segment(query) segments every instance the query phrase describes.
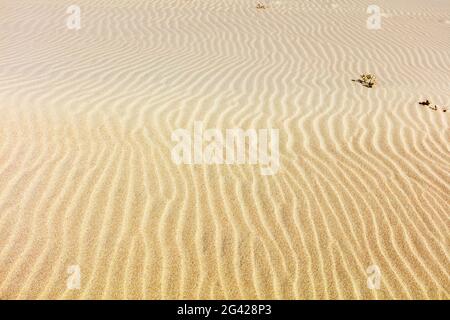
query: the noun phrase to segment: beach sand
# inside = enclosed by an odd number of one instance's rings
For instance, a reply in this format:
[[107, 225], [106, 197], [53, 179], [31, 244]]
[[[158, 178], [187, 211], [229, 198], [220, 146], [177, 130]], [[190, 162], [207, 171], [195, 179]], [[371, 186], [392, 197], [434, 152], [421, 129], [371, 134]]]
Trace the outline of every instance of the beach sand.
[[[450, 299], [449, 251], [450, 171], [449, 112], [442, 111], [450, 105], [450, 1], [377, 0], [383, 13], [381, 30], [366, 28], [368, 0], [260, 1], [267, 9], [256, 9], [257, 1], [237, 0], [189, 0], [181, 1], [109, 0], [46, 1], [40, 0], [0, 0], [0, 299]], [[190, 128], [199, 120], [206, 128], [279, 129], [280, 168], [275, 175], [261, 175], [258, 164], [177, 165], [171, 159], [172, 133], [179, 128]], [[81, 30], [66, 27], [67, 8], [74, 3], [81, 8]], [[363, 72], [375, 73], [379, 83], [371, 90], [354, 81]], [[73, 265], [80, 270], [79, 288], [68, 285], [73, 279]], [[378, 289], [368, 285], [375, 267], [380, 284]], [[436, 111], [417, 103], [426, 99], [439, 106]]]

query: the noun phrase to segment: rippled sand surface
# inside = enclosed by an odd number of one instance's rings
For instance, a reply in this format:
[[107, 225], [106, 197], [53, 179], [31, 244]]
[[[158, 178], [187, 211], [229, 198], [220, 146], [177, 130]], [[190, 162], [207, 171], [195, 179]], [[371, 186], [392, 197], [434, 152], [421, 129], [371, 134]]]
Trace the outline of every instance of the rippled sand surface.
[[[245, 0], [207, 1], [79, 0], [82, 27], [79, 31], [66, 28], [67, 1], [0, 0], [0, 299], [169, 299], [449, 299], [450, 136], [449, 132], [450, 96], [450, 1], [378, 0], [383, 13], [381, 30], [366, 29], [368, 0], [266, 1], [267, 9], [256, 9], [257, 2]], [[279, 134], [280, 168], [276, 175], [262, 176], [258, 165], [176, 165], [171, 158], [173, 130], [192, 127], [195, 121], [202, 121], [207, 128], [278, 128]], [[365, 71], [377, 75], [378, 83], [372, 90], [352, 81]], [[378, 291], [367, 287], [369, 265], [378, 267], [381, 281]], [[71, 265], [80, 267], [80, 289], [67, 286]], [[417, 103], [428, 98], [438, 107], [437, 111]]]

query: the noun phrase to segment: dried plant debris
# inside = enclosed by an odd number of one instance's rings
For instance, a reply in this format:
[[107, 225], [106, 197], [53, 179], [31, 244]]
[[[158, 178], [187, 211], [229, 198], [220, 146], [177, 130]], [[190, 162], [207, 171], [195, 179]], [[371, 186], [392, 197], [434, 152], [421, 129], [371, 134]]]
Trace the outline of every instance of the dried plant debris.
[[425, 106], [429, 106], [431, 104], [429, 100], [428, 99], [426, 100], [418, 103], [421, 105]]
[[266, 5], [259, 3], [258, 3], [256, 7], [256, 9], [266, 9], [267, 8]]

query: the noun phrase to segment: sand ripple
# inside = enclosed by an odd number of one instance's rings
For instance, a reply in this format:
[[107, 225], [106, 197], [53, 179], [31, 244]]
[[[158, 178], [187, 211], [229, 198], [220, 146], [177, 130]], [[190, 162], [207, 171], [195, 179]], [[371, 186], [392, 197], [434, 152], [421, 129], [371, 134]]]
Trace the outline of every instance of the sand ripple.
[[[382, 31], [366, 30], [365, 1], [267, 1], [268, 9], [257, 10], [253, 1], [86, 1], [76, 1], [82, 7], [82, 28], [78, 31], [65, 29], [65, 3], [40, 0], [3, 1], [0, 5], [0, 215], [0, 299], [31, 298], [246, 299], [403, 299], [450, 298], [449, 251], [450, 174], [449, 113], [436, 112], [416, 104], [424, 97], [449, 107], [450, 57], [449, 3], [412, 1], [405, 9], [402, 1], [378, 1], [385, 12]], [[171, 161], [172, 130], [190, 128], [197, 119], [210, 128], [279, 128], [281, 168], [275, 176], [261, 176], [257, 165], [177, 166]], [[381, 83], [371, 90], [350, 82], [362, 72], [375, 72]], [[383, 278], [380, 290], [368, 290], [366, 268], [378, 264]], [[77, 291], [66, 288], [67, 268], [71, 265], [81, 266], [81, 287]]]

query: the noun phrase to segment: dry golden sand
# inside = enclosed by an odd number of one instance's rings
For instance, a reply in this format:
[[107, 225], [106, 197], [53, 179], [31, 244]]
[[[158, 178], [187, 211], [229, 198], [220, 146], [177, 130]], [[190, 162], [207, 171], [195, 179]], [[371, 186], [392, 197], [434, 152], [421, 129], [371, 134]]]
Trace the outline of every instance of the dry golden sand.
[[[426, 97], [439, 105], [450, 106], [450, 1], [377, 0], [385, 15], [380, 31], [366, 29], [367, 8], [372, 1], [349, 0], [321, 1], [266, 1], [267, 10], [256, 10], [256, 1], [82, 0], [72, 1], [0, 0], [0, 299], [35, 298], [137, 298], [141, 299], [180, 298], [393, 299], [450, 298], [449, 255], [450, 169], [449, 112], [434, 111], [417, 103]], [[281, 168], [274, 176], [261, 176], [258, 165], [176, 165], [171, 161], [172, 130], [189, 127], [199, 119], [209, 128], [279, 128]], [[73, 1], [82, 8], [82, 28], [78, 31], [66, 29], [66, 9]], [[81, 290], [66, 288], [67, 267], [79, 264], [81, 271]], [[381, 272], [381, 289], [371, 291], [367, 286], [367, 267], [378, 264]], [[363, 72], [375, 73], [380, 83], [371, 90], [351, 81]]]

